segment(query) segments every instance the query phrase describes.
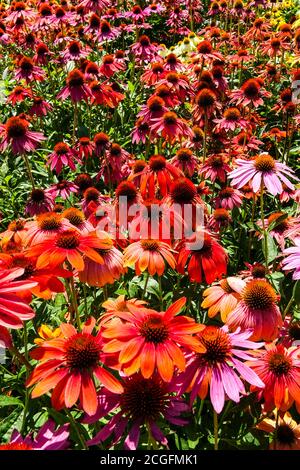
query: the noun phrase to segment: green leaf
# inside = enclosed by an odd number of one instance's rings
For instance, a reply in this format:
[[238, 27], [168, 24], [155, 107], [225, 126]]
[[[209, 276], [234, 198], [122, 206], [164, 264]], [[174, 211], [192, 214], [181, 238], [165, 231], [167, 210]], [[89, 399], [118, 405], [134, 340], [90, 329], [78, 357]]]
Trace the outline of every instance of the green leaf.
[[296, 304], [299, 305], [300, 305], [300, 280], [298, 280], [295, 284], [293, 290], [293, 296]]
[[17, 398], [4, 395], [0, 395], [0, 407], [11, 406], [22, 406], [23, 408], [24, 404]]
[[[278, 252], [276, 244], [273, 238], [268, 234], [267, 237], [267, 243], [268, 261], [269, 263], [273, 261], [277, 256]], [[266, 259], [265, 239], [264, 241], [264, 237], [262, 240], [263, 248], [263, 252]]]

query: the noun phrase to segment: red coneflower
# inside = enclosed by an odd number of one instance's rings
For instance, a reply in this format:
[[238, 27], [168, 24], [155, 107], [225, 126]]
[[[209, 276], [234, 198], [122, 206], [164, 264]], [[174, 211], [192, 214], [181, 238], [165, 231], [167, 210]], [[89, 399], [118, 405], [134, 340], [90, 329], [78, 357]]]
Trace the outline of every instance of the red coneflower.
[[34, 80], [39, 81], [43, 80], [45, 76], [45, 72], [39, 67], [35, 66], [32, 59], [28, 57], [24, 56], [23, 56], [19, 62], [18, 67], [15, 72], [15, 77], [18, 81], [23, 79], [28, 83], [29, 83]]
[[184, 275], [187, 271], [190, 281], [201, 283], [205, 280], [209, 284], [226, 274], [227, 268], [227, 255], [225, 251], [222, 247], [207, 230], [199, 233], [197, 232], [185, 240], [180, 241], [175, 247], [176, 251], [178, 251], [177, 260], [177, 271]]
[[175, 156], [171, 159], [171, 163], [176, 167], [180, 169], [187, 177], [192, 177], [194, 173], [198, 166], [198, 160], [197, 158], [189, 148], [188, 148], [183, 147], [178, 150], [177, 151]]
[[193, 132], [184, 119], [179, 118], [174, 112], [168, 111], [163, 114], [161, 118], [152, 119], [150, 126], [151, 131], [158, 134], [170, 143], [174, 143], [176, 141], [182, 141], [183, 138], [192, 138]]
[[76, 160], [79, 164], [81, 161], [75, 151], [69, 147], [69, 145], [63, 142], [59, 142], [59, 143], [55, 145], [53, 151], [49, 156], [47, 161], [47, 165], [50, 165], [50, 169], [55, 171], [59, 175], [64, 167], [69, 167], [73, 172], [76, 168], [75, 163]]
[[34, 399], [47, 393], [52, 389], [52, 405], [55, 409], [70, 408], [74, 406], [79, 399], [81, 405], [86, 414], [93, 415], [97, 410], [97, 399], [94, 376], [111, 391], [118, 394], [123, 392], [123, 387], [115, 377], [103, 367], [101, 359], [102, 353], [102, 343], [100, 331], [96, 336], [92, 335], [95, 324], [95, 318], [90, 318], [83, 327], [82, 332], [78, 332], [71, 324], [61, 323], [60, 328], [64, 337], [55, 338], [44, 342], [30, 353], [32, 357], [40, 362], [31, 374], [26, 383], [27, 387], [35, 385], [31, 394]]

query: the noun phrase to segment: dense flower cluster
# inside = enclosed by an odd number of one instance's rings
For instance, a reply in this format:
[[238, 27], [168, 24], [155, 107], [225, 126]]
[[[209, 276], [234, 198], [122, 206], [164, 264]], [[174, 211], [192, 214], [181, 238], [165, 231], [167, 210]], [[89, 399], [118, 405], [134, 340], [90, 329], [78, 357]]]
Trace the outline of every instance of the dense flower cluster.
[[0, 370], [1, 395], [8, 405], [1, 414], [0, 450], [46, 450], [104, 448], [180, 448], [215, 449], [242, 448], [300, 449], [300, 374], [300, 188], [299, 184], [300, 68], [300, 20], [296, 2], [209, 0], [112, 1], [108, 0], [14, 1], [0, 4], [0, 110], [1, 189], [0, 202], [0, 348], [7, 348], [7, 361]]

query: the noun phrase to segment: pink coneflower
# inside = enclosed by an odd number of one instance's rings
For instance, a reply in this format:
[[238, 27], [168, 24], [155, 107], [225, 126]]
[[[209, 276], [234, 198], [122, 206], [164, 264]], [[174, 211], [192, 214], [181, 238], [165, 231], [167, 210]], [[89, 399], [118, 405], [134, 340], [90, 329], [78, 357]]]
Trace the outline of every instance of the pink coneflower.
[[138, 22], [142, 21], [143, 22], [146, 15], [144, 10], [138, 5], [134, 5], [130, 11], [126, 12], [126, 17], [131, 18], [135, 21], [133, 22]]
[[165, 383], [157, 376], [150, 379], [146, 379], [139, 374], [123, 379], [122, 383], [124, 390], [122, 395], [113, 394], [104, 388], [98, 395], [98, 408], [96, 414], [91, 417], [85, 417], [83, 423], [93, 423], [99, 420], [113, 410], [117, 410], [116, 413], [94, 438], [87, 442], [88, 446], [96, 445], [107, 440], [112, 434], [113, 436], [110, 446], [112, 446], [119, 442], [125, 433], [126, 437], [123, 445], [125, 450], [135, 450], [138, 446], [142, 429], [146, 426], [151, 438], [162, 445], [167, 446], [168, 441], [163, 433], [157, 423], [162, 419], [178, 426], [182, 426], [187, 424], [187, 420], [181, 417], [180, 414], [188, 411], [189, 407], [176, 393], [176, 387], [172, 384]]
[[195, 171], [198, 167], [198, 160], [197, 158], [189, 148], [188, 148], [183, 147], [178, 150], [177, 151], [175, 156], [171, 159], [171, 163], [177, 168], [178, 168], [188, 177], [192, 177]]
[[179, 118], [173, 111], [168, 111], [160, 118], [153, 119], [150, 125], [151, 131], [157, 133], [170, 143], [177, 141], [180, 141], [184, 138], [192, 138], [193, 132], [184, 119]]
[[27, 222], [26, 245], [32, 246], [36, 244], [44, 241], [47, 239], [54, 238], [57, 234], [62, 232], [70, 228], [70, 225], [67, 220], [64, 219], [61, 214], [58, 214], [54, 212], [46, 212], [36, 216], [35, 220]]
[[91, 50], [88, 46], [82, 46], [82, 45], [79, 41], [75, 40], [71, 41], [61, 53], [61, 55], [62, 59], [66, 62], [71, 61], [77, 61], [81, 59], [86, 58], [89, 54]]
[[198, 394], [201, 399], [205, 399], [208, 393], [208, 385], [210, 389], [210, 399], [215, 412], [220, 413], [224, 406], [226, 397], [231, 400], [237, 403], [240, 401], [240, 396], [246, 394], [245, 387], [243, 381], [263, 389], [264, 384], [255, 372], [241, 360], [254, 359], [244, 349], [248, 350], [251, 349], [255, 350], [263, 345], [263, 343], [254, 343], [248, 339], [251, 335], [251, 331], [247, 330], [242, 332], [239, 330], [233, 333], [229, 333], [227, 327], [207, 326], [199, 335], [200, 341], [206, 349], [205, 353], [191, 355], [185, 370], [178, 379], [181, 383], [180, 391], [182, 393], [187, 390], [191, 391], [190, 401], [193, 402]]
[[239, 207], [242, 203], [243, 194], [239, 191], [233, 188], [229, 187], [226, 187], [219, 191], [218, 195], [215, 200], [216, 207], [219, 208], [223, 208], [228, 210], [232, 210], [235, 207]]
[[110, 3], [109, 0], [84, 0], [78, 5], [81, 7], [83, 7], [85, 12], [96, 12], [104, 10], [108, 8]]
[[174, 71], [170, 71], [172, 72], [165, 73], [162, 79], [158, 82], [157, 86], [163, 86], [161, 85], [167, 86], [172, 93], [176, 94], [181, 102], [184, 102], [186, 98], [190, 92], [190, 85], [187, 77]]
[[28, 111], [29, 115], [34, 115], [38, 117], [46, 116], [50, 110], [51, 111], [53, 109], [51, 104], [47, 102], [47, 101], [40, 97], [34, 97], [34, 102], [33, 104]]
[[84, 82], [84, 76], [82, 72], [78, 69], [73, 69], [68, 75], [67, 80], [67, 84], [60, 92], [57, 96], [58, 99], [66, 100], [70, 95], [72, 102], [78, 102], [82, 100], [88, 101], [88, 99], [93, 97], [92, 93], [88, 86]]
[[47, 161], [47, 165], [50, 165], [50, 169], [55, 171], [59, 175], [64, 167], [69, 167], [73, 172], [76, 168], [74, 160], [80, 163], [81, 161], [78, 156], [76, 152], [72, 149], [64, 142], [59, 142], [61, 143], [56, 144], [53, 151], [50, 155]]
[[221, 108], [221, 104], [217, 101], [217, 97], [215, 92], [208, 88], [204, 88], [196, 95], [192, 111], [194, 119], [198, 124], [204, 117], [208, 118], [217, 110]]
[[263, 104], [263, 97], [270, 97], [271, 93], [267, 92], [262, 87], [260, 82], [256, 79], [248, 79], [242, 86], [239, 90], [234, 90], [231, 92], [232, 102], [236, 102], [237, 105], [249, 106], [250, 105], [255, 108]]
[[35, 66], [31, 58], [24, 56], [23, 56], [19, 62], [18, 66], [15, 72], [15, 77], [18, 81], [23, 79], [27, 82], [25, 83], [29, 83], [32, 81], [39, 81], [43, 80], [45, 76], [45, 72], [39, 67]]
[[101, 161], [101, 168], [97, 176], [98, 180], [103, 174], [105, 183], [110, 185], [113, 183], [118, 183], [129, 176], [130, 170], [128, 163], [130, 160], [130, 154], [117, 143], [112, 143], [107, 151]]
[[13, 430], [9, 443], [4, 444], [0, 444], [0, 451], [17, 451], [48, 450], [46, 451], [64, 450], [69, 447], [69, 423], [59, 427], [55, 430], [56, 425], [54, 421], [49, 419], [40, 429], [34, 438], [31, 434], [23, 438], [21, 434], [17, 430]]
[[215, 154], [206, 159], [204, 164], [200, 165], [199, 173], [204, 175], [206, 179], [210, 179], [213, 182], [217, 180], [221, 182], [225, 182], [228, 172], [232, 171], [227, 163], [228, 159], [226, 155], [220, 154]]
[[116, 38], [120, 35], [120, 32], [118, 28], [112, 28], [109, 22], [105, 20], [102, 20], [100, 24], [98, 32], [96, 36], [98, 41], [101, 43], [102, 42], [106, 42], [112, 40]]
[[214, 82], [218, 90], [222, 91], [220, 92], [225, 92], [228, 88], [228, 80], [224, 75], [224, 71], [223, 67], [219, 65], [216, 65], [212, 67], [211, 71], [212, 77], [213, 75]]
[[179, 98], [179, 97], [174, 89], [166, 84], [162, 84], [158, 86], [157, 86], [155, 90], [155, 96], [162, 98], [168, 108], [174, 108], [180, 104], [181, 102]]
[[148, 123], [143, 121], [145, 120], [141, 116], [136, 122], [132, 132], [131, 134], [132, 138], [132, 142], [133, 144], [137, 144], [141, 142], [144, 144], [146, 143], [147, 137], [149, 137], [150, 133], [150, 127]]
[[197, 52], [196, 57], [198, 58], [202, 61], [202, 65], [204, 62], [211, 61], [217, 59], [222, 60], [222, 55], [219, 53], [214, 51], [211, 42], [207, 40], [202, 40], [197, 46]]
[[266, 341], [272, 341], [277, 337], [279, 329], [282, 325], [282, 319], [280, 311], [276, 304], [277, 300], [277, 296], [272, 286], [264, 279], [254, 279], [244, 282], [244, 286], [240, 290], [241, 299], [236, 308], [228, 315], [226, 322], [230, 329], [235, 329], [239, 327], [243, 330], [252, 330], [251, 338], [255, 341], [263, 340]]
[[261, 45], [261, 50], [262, 54], [267, 55], [271, 58], [277, 57], [278, 56], [282, 56], [283, 52], [291, 48], [290, 42], [283, 38], [278, 37], [274, 36], [276, 37], [272, 37], [266, 41]]
[[94, 142], [89, 139], [91, 138], [87, 137], [80, 137], [78, 141], [75, 148], [79, 156], [79, 158], [86, 159], [92, 156], [94, 151]]
[[0, 150], [3, 151], [10, 145], [14, 154], [23, 154], [26, 152], [30, 152], [34, 150], [40, 142], [46, 140], [46, 137], [40, 132], [29, 131], [29, 122], [22, 117], [15, 116], [17, 117], [12, 117], [7, 120], [6, 124], [0, 124], [0, 135], [2, 139], [0, 146]]
[[32, 216], [44, 213], [52, 210], [53, 208], [54, 202], [51, 196], [42, 189], [35, 188], [37, 189], [33, 189], [27, 202], [25, 208], [25, 213], [32, 217]]
[[32, 98], [32, 93], [31, 89], [22, 87], [23, 86], [16, 86], [13, 90], [8, 96], [7, 99], [7, 103], [11, 103], [14, 107], [17, 103], [22, 102], [27, 98]]
[[105, 55], [102, 59], [102, 63], [100, 67], [99, 68], [99, 72], [107, 78], [111, 77], [117, 72], [124, 70], [124, 65], [116, 60], [114, 56], [112, 55]]
[[35, 53], [34, 59], [35, 63], [41, 65], [47, 65], [47, 64], [52, 56], [54, 55], [49, 49], [47, 45], [43, 43], [39, 43], [36, 47], [36, 55]]
[[69, 198], [72, 193], [77, 193], [79, 188], [72, 182], [64, 180], [60, 180], [59, 182], [53, 185], [48, 189], [45, 191], [54, 199], [58, 197], [60, 197], [65, 200]]
[[168, 111], [168, 110], [163, 99], [157, 96], [151, 96], [147, 101], [146, 105], [143, 105], [140, 112], [138, 113], [138, 117], [142, 117], [146, 123], [147, 122], [150, 125], [153, 121], [154, 120], [162, 117], [164, 113]]
[[6, 22], [10, 22], [15, 23], [18, 19], [31, 20], [35, 17], [36, 14], [34, 10], [28, 8], [25, 2], [19, 1], [11, 4], [10, 11], [10, 13], [5, 17]]
[[227, 108], [223, 113], [223, 117], [219, 119], [214, 119], [213, 122], [217, 124], [215, 128], [215, 131], [219, 132], [223, 130], [228, 131], [234, 131], [237, 129], [245, 129], [250, 126], [249, 125], [246, 119], [242, 118], [240, 111], [236, 108]]
[[158, 48], [152, 44], [148, 36], [144, 35], [139, 38], [138, 42], [137, 42], [131, 46], [132, 51], [135, 56], [140, 60], [144, 62], [149, 62], [153, 61], [157, 58], [159, 58], [158, 53]]
[[288, 248], [283, 251], [283, 255], [287, 255], [287, 257], [283, 259], [282, 263], [283, 267], [282, 269], [285, 270], [293, 271], [293, 279], [295, 280], [299, 280], [300, 278], [300, 235], [299, 237], [294, 239], [294, 246]]
[[208, 219], [207, 223], [207, 227], [211, 230], [217, 233], [224, 227], [228, 226], [228, 224], [232, 222], [232, 219], [230, 215], [228, 210], [224, 208], [216, 208]]
[[289, 188], [294, 189], [294, 185], [289, 181], [288, 177], [298, 180], [298, 179], [294, 174], [293, 170], [288, 167], [284, 164], [277, 161], [268, 154], [263, 153], [251, 160], [237, 159], [235, 162], [237, 166], [227, 177], [232, 180], [231, 183], [239, 189], [243, 187], [247, 183], [251, 184], [252, 189], [256, 194], [264, 185], [270, 193], [275, 196], [282, 193], [283, 189], [282, 186], [282, 182], [286, 184]]

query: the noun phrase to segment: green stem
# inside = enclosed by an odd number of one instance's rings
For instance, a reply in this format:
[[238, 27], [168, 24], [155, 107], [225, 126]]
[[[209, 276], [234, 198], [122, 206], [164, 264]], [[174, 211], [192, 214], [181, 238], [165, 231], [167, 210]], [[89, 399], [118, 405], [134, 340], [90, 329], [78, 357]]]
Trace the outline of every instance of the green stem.
[[87, 446], [85, 443], [83, 436], [82, 436], [80, 431], [74, 418], [69, 410], [65, 409], [66, 415], [67, 415], [72, 426], [77, 435], [81, 445], [82, 449], [87, 450]]
[[[26, 386], [25, 393], [25, 401], [23, 413], [22, 422], [20, 433], [23, 434], [24, 431], [25, 433], [26, 427], [26, 421], [28, 412], [29, 404], [29, 390]], [[24, 349], [24, 357], [27, 363], [29, 363], [28, 358], [28, 336], [27, 325], [25, 321], [24, 323], [23, 331]], [[29, 375], [29, 371], [27, 367], [26, 369], [26, 379], [27, 379]]]
[[213, 416], [214, 434], [214, 450], [218, 450], [218, 416], [215, 410], [213, 412]]
[[144, 286], [142, 295], [142, 299], [143, 301], [146, 293], [146, 292], [149, 279], [149, 272], [147, 272]]
[[163, 310], [163, 296], [162, 289], [161, 276], [158, 276], [159, 290], [160, 304], [160, 308], [162, 312]]
[[29, 179], [31, 183], [32, 187], [32, 189], [35, 189], [35, 185], [34, 180], [31, 169], [30, 163], [27, 155], [25, 154], [22, 155], [24, 160], [25, 164]]
[[78, 124], [78, 104], [76, 100], [74, 103], [74, 114], [73, 127], [73, 131], [72, 142], [74, 146], [76, 139], [76, 132]]
[[79, 329], [80, 331], [81, 329], [81, 322], [78, 307], [76, 291], [73, 275], [70, 279], [71, 297], [74, 310], [75, 314], [76, 322]]
[[267, 271], [268, 271], [268, 243], [267, 236], [268, 236], [265, 225], [264, 210], [264, 198], [263, 200], [264, 190], [263, 181], [261, 182], [260, 195], [260, 204], [261, 218], [263, 231], [264, 243], [264, 248], [265, 254], [264, 252], [265, 258], [265, 263]]
[[283, 313], [283, 318], [285, 318], [285, 317], [289, 311], [294, 301], [294, 296], [293, 294], [289, 301]]

